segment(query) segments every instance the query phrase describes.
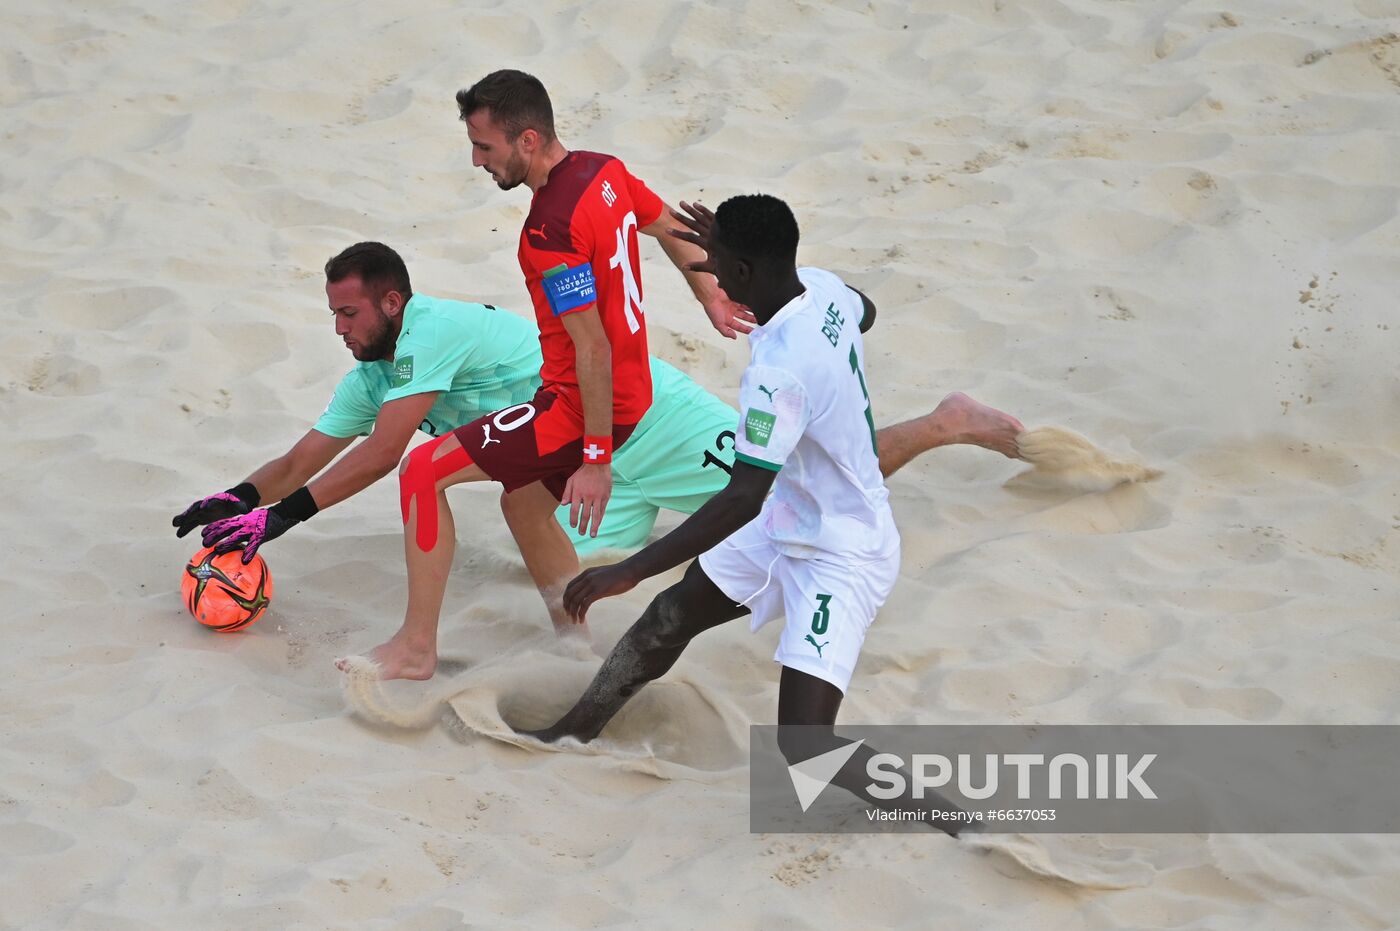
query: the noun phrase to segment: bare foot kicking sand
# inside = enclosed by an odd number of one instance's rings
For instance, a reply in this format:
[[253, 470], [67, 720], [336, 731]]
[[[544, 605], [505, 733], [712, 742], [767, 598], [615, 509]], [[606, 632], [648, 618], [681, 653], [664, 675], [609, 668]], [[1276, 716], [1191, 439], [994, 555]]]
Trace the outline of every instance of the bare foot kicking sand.
[[343, 672], [351, 672], [352, 660], [363, 659], [378, 669], [378, 678], [382, 680], [406, 679], [423, 681], [431, 678], [436, 671], [437, 659], [435, 643], [424, 647], [409, 644], [408, 640], [397, 635], [361, 657], [350, 656], [335, 660], [336, 668]]
[[1023, 424], [1013, 416], [984, 404], [960, 392], [953, 392], [944, 398], [927, 418], [940, 420], [944, 430], [957, 437], [957, 442], [975, 445], [1000, 453], [1009, 458], [1020, 458], [1016, 437], [1026, 431]]
[[351, 710], [368, 720], [405, 729], [417, 729], [429, 726], [440, 717], [442, 704], [442, 697], [430, 697], [410, 707], [401, 707], [390, 701], [382, 689], [379, 667], [364, 656], [350, 656], [336, 662], [343, 673], [342, 691], [347, 704]]

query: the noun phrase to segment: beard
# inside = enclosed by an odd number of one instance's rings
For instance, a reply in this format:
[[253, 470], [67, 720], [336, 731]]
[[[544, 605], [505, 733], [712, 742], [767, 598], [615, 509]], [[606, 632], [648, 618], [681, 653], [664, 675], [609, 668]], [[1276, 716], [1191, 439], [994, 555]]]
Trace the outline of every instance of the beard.
[[372, 361], [387, 361], [392, 359], [396, 342], [396, 335], [392, 330], [388, 317], [379, 311], [378, 324], [369, 342], [360, 344], [358, 348], [352, 350], [352, 355], [359, 361], [365, 362]]
[[526, 178], [529, 166], [525, 158], [518, 151], [513, 151], [497, 180], [498, 187], [502, 190], [507, 191], [519, 186]]

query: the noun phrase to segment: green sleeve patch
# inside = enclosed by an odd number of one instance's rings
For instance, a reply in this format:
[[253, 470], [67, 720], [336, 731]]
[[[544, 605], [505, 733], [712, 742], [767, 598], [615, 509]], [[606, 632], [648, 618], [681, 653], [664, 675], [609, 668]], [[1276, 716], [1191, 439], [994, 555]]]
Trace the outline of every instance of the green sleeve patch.
[[777, 464], [754, 458], [741, 453], [736, 452], [735, 457], [736, 462], [742, 462], [760, 468], [775, 472], [779, 472], [782, 468], [781, 464]]
[[746, 412], [745, 421], [745, 437], [748, 442], [757, 446], [768, 447], [776, 421], [775, 415], [761, 410], [750, 409]]
[[391, 382], [391, 388], [397, 388], [406, 386], [412, 381], [414, 368], [414, 358], [411, 354], [395, 359], [393, 365], [393, 372]]

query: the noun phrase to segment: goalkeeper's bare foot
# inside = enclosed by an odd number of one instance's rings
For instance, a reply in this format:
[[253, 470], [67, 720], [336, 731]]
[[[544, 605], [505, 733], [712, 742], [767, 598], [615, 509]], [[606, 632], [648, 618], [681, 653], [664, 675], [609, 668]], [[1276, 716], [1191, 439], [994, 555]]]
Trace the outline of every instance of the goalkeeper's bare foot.
[[[383, 680], [402, 679], [425, 681], [434, 675], [437, 665], [436, 644], [415, 643], [401, 633], [363, 655], [378, 666], [379, 678]], [[348, 657], [336, 661], [335, 666], [344, 673], [348, 670]]]

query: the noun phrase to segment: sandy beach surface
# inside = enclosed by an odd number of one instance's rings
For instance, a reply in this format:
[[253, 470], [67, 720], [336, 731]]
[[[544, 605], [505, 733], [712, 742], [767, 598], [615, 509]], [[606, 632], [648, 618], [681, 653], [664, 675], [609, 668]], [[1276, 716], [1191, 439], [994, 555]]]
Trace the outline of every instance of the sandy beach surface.
[[[801, 261], [841, 272], [882, 308], [866, 344], [875, 415], [881, 425], [924, 412], [959, 389], [1035, 425], [1060, 425], [1165, 471], [1159, 481], [1088, 493], [1027, 487], [1022, 465], [976, 449], [934, 450], [889, 481], [905, 548], [900, 582], [870, 633], [841, 720], [856, 723], [1396, 723], [1400, 715], [1400, 219], [1400, 3], [1395, 0], [949, 0], [939, 3], [311, 2], [23, 4], [0, 11], [0, 278], [4, 283], [0, 402], [5, 490], [0, 567], [0, 927], [8, 929], [436, 929], [521, 927], [1386, 928], [1400, 915], [1400, 840], [1389, 836], [1134, 836], [1104, 840], [1150, 869], [1143, 885], [1113, 892], [1036, 879], [940, 836], [750, 835], [747, 726], [776, 719], [775, 630], [750, 635], [742, 623], [706, 635], [586, 753], [527, 751], [481, 735], [502, 720], [542, 721], [575, 698], [598, 658], [557, 646], [489, 488], [455, 490], [459, 544], [435, 680], [386, 689], [398, 709], [424, 709], [407, 729], [351, 714], [332, 658], [376, 645], [400, 623], [405, 591], [397, 488], [389, 479], [266, 547], [278, 590], [270, 614], [243, 635], [213, 635], [188, 617], [177, 590], [194, 538], [176, 541], [169, 520], [191, 500], [234, 484], [307, 430], [350, 361], [326, 311], [321, 265], [350, 242], [379, 238], [403, 252], [419, 291], [530, 310], [514, 254], [529, 192], [503, 192], [474, 169], [452, 94], [498, 66], [531, 70], [550, 87], [565, 145], [616, 154], [671, 202], [762, 190], [789, 200], [802, 224]], [[643, 265], [652, 350], [732, 401], [748, 349], [718, 338], [652, 242]], [[673, 573], [592, 610], [594, 645], [607, 649]]]

